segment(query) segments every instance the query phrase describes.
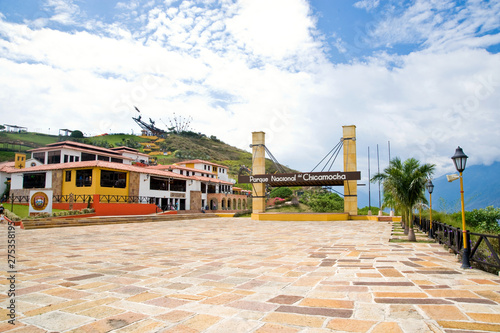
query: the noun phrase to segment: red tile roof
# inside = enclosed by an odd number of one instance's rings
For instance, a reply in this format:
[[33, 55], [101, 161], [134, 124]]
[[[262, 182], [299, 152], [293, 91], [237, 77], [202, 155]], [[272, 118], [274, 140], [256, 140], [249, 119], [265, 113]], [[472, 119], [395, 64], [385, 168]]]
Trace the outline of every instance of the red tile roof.
[[68, 163], [52, 164], [46, 164], [23, 169], [13, 169], [9, 172], [11, 173], [32, 172], [43, 171], [83, 168], [97, 167], [110, 169], [122, 171], [127, 171], [140, 173], [174, 178], [179, 179], [194, 179], [191, 177], [181, 175], [171, 172], [164, 170], [158, 170], [146, 167], [141, 167], [119, 163], [94, 160], [95, 161], [72, 162]]
[[4, 172], [9, 173], [16, 169], [15, 168], [15, 162], [11, 161], [12, 162], [6, 162], [0, 163], [0, 172]]
[[117, 151], [106, 148], [90, 145], [72, 141], [63, 141], [49, 144], [44, 147], [36, 148], [27, 151], [32, 153], [35, 152], [42, 152], [60, 149], [66, 148], [67, 149], [71, 149], [83, 152], [95, 154], [100, 154], [104, 156], [112, 157], [117, 158], [121, 158], [127, 160], [133, 160], [132, 158], [126, 157], [122, 155]]
[[161, 170], [176, 169], [201, 173], [213, 175], [215, 175], [215, 173], [205, 170], [198, 169], [194, 168], [191, 168], [183, 166], [175, 165], [176, 164], [172, 165], [160, 165], [152, 166], [149, 168], [159, 169]]
[[187, 164], [192, 163], [196, 164], [197, 163], [204, 164], [221, 167], [227, 169], [228, 169], [228, 167], [223, 165], [218, 164], [203, 160], [197, 159], [193, 160], [184, 161], [176, 163], [177, 164]]

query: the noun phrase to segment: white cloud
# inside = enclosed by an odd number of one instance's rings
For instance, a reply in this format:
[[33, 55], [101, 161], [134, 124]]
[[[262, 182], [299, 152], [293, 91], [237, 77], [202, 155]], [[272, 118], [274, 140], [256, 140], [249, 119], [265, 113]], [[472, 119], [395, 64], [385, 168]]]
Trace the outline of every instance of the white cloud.
[[356, 2], [353, 6], [358, 8], [365, 9], [368, 11], [369, 11], [378, 7], [380, 2], [380, 0], [363, 0]]
[[[131, 12], [127, 19], [134, 24], [92, 22], [93, 29], [71, 32], [11, 23], [0, 18], [0, 93], [3, 121], [54, 133], [56, 127], [78, 129], [91, 134], [139, 131], [131, 117], [138, 115], [132, 106], [138, 106], [144, 117], [152, 117], [160, 127], [174, 114], [193, 117], [193, 129], [246, 149], [250, 143], [252, 131], [265, 130], [268, 146], [279, 162], [307, 172], [340, 140], [343, 125], [357, 125], [358, 164], [364, 175], [366, 168], [366, 148], [380, 144], [382, 161], [387, 161], [387, 141], [391, 140], [392, 156], [416, 157], [425, 162], [437, 163], [440, 171], [452, 166], [449, 158], [459, 144], [471, 157], [471, 164], [487, 163], [500, 159], [499, 149], [494, 144], [500, 140], [497, 107], [500, 103], [500, 56], [481, 49], [498, 41], [495, 34], [476, 37], [470, 29], [490, 31], [495, 25], [487, 11], [473, 11], [469, 7], [447, 21], [444, 17], [428, 16], [434, 10], [446, 12], [437, 2], [419, 2], [394, 19], [381, 22], [372, 33], [379, 43], [399, 43], [425, 39], [429, 47], [403, 56], [378, 53], [363, 61], [335, 65], [328, 62], [308, 4], [303, 0], [267, 2], [246, 0], [234, 3], [230, 1], [221, 3], [184, 2], [179, 8], [169, 4], [158, 8], [138, 6], [123, 8]], [[401, 34], [390, 35], [395, 24], [402, 24]], [[472, 22], [459, 20], [460, 14], [471, 18]], [[413, 32], [406, 20], [419, 28]], [[59, 11], [71, 13], [71, 7]], [[471, 3], [477, 9], [484, 5]]]

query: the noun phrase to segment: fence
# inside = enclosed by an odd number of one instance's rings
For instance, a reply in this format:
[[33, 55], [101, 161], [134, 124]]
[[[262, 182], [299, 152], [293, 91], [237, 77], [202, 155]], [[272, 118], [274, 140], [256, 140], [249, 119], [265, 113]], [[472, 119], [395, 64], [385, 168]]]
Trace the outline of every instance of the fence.
[[[100, 195], [100, 202], [113, 203], [155, 203], [155, 197], [139, 196], [108, 195]], [[67, 203], [71, 202], [78, 203], [92, 203], [94, 199], [93, 200], [93, 195], [53, 195], [53, 203]], [[29, 203], [30, 199], [29, 195], [12, 195], [8, 197], [9, 203], [14, 204], [19, 203], [17, 204]]]
[[[471, 232], [467, 229], [466, 234], [466, 238], [471, 250], [469, 259], [476, 267], [489, 272], [497, 273], [500, 269], [500, 235], [483, 234]], [[455, 253], [458, 254], [463, 251], [463, 234], [462, 229], [458, 228], [436, 221], [432, 221], [432, 230], [429, 220], [416, 217], [414, 219], [414, 225], [418, 226], [421, 231], [426, 233], [440, 243], [445, 245]]]

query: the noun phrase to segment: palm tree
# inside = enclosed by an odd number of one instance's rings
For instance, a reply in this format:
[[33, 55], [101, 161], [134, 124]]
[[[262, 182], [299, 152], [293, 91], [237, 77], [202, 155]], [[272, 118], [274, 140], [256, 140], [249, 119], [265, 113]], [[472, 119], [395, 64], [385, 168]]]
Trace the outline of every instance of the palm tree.
[[427, 179], [429, 179], [433, 173], [435, 168], [435, 164], [426, 164], [420, 165], [420, 162], [414, 158], [410, 158], [403, 162], [397, 157], [390, 161], [389, 166], [385, 168], [383, 173], [378, 173], [373, 176], [371, 182], [382, 181], [383, 185], [384, 191], [390, 193], [388, 197], [392, 199], [402, 211], [402, 218], [405, 228], [408, 227], [408, 239], [411, 241], [416, 241], [413, 229], [412, 209], [415, 204], [421, 201], [426, 201], [425, 196], [425, 186]]

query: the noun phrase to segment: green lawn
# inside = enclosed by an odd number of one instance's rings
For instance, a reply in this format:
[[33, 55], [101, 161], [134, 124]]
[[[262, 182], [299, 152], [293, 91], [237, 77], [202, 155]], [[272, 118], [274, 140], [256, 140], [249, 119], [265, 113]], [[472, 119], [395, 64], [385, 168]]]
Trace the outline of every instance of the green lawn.
[[[13, 213], [20, 217], [21, 218], [25, 218], [29, 216], [29, 209], [28, 205], [24, 205], [14, 204], [13, 207]], [[4, 204], [4, 208], [9, 209], [7, 210], [11, 211], [12, 205], [8, 203], [6, 204]], [[53, 212], [59, 212], [64, 210], [54, 209], [53, 208]]]

